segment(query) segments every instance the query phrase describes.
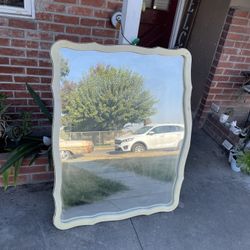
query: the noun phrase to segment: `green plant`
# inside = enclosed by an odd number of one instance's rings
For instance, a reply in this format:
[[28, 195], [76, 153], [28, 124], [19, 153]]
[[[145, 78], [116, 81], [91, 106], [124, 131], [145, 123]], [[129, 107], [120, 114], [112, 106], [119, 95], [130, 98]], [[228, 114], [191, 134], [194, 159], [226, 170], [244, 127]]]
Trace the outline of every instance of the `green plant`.
[[1, 139], [5, 140], [6, 134], [6, 127], [8, 127], [8, 124], [9, 118], [6, 114], [6, 110], [8, 109], [10, 105], [7, 105], [6, 102], [7, 96], [3, 94], [0, 94], [0, 139]]
[[245, 152], [242, 151], [238, 154], [237, 159], [237, 163], [242, 166], [241, 168], [243, 171], [244, 172], [250, 175], [250, 151]]
[[[22, 113], [22, 123], [20, 127], [16, 126], [8, 126], [6, 118], [1, 120], [4, 126], [0, 125], [5, 129], [3, 133], [6, 138], [15, 141], [14, 145], [7, 146], [5, 151], [11, 151], [6, 161], [0, 168], [0, 173], [3, 177], [4, 190], [6, 190], [8, 186], [9, 175], [11, 172], [11, 167], [13, 167], [14, 173], [14, 184], [16, 184], [17, 177], [24, 158], [31, 156], [31, 161], [30, 159], [29, 165], [31, 165], [39, 155], [47, 153], [50, 165], [52, 165], [52, 158], [51, 145], [45, 145], [43, 137], [32, 136], [28, 135], [32, 132], [31, 127], [30, 114], [26, 113]], [[52, 122], [52, 117], [49, 111], [37, 93], [32, 89], [30, 85], [26, 84], [28, 90], [34, 101], [39, 107], [41, 111], [45, 114], [48, 119], [51, 124]], [[2, 108], [2, 110], [6, 110], [6, 108]], [[4, 98], [1, 99], [4, 100]]]

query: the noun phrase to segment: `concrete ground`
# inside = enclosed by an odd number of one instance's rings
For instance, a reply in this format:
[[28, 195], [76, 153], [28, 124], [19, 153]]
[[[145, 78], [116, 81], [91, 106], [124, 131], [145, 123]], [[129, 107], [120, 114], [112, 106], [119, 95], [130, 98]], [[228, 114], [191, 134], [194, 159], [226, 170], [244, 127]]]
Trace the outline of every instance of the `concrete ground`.
[[19, 187], [15, 189], [11, 188], [6, 192], [0, 191], [0, 249], [36, 250], [43, 249], [90, 249], [112, 250], [127, 249], [131, 250], [142, 249], [148, 250], [175, 249], [188, 249], [206, 250], [210, 249], [245, 250], [250, 249], [250, 177], [232, 172], [221, 149], [201, 131], [193, 132], [191, 147], [186, 166], [186, 172], [181, 194], [179, 208], [169, 213], [160, 213], [149, 216], [141, 216], [121, 221], [100, 223], [96, 225], [80, 227], [64, 231], [60, 231], [53, 226], [52, 221], [54, 209], [51, 184], [32, 185]]

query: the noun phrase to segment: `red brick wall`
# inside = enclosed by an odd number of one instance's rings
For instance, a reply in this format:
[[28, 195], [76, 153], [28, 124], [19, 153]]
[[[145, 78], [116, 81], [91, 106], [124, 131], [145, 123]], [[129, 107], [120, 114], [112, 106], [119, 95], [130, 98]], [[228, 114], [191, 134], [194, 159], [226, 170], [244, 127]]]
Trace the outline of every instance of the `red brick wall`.
[[[32, 111], [33, 125], [44, 129], [49, 126], [45, 118], [39, 111], [38, 107], [34, 104], [25, 87], [25, 82], [30, 83], [52, 111], [51, 78], [52, 72], [50, 54], [49, 54], [51, 45], [56, 41], [60, 39], [65, 39], [76, 42], [97, 42], [103, 44], [113, 44], [117, 43], [118, 33], [110, 24], [110, 17], [115, 10], [120, 10], [122, 5], [121, 0], [37, 0], [35, 2], [35, 19], [14, 18], [0, 16], [0, 92], [7, 94], [9, 102], [13, 105], [8, 111], [14, 115], [22, 111]], [[23, 182], [31, 182], [43, 179], [51, 178], [51, 172], [48, 172], [47, 166], [39, 164], [24, 174], [25, 177], [20, 177]], [[39, 168], [40, 177], [36, 174], [38, 170]], [[24, 167], [22, 171], [26, 171]]]
[[234, 107], [234, 118], [238, 120], [240, 124], [244, 122], [250, 109], [250, 95], [241, 91], [241, 87], [245, 79], [241, 74], [241, 71], [250, 70], [250, 12], [230, 9], [225, 23], [221, 37], [213, 62], [207, 82], [205, 92], [201, 102], [197, 117], [202, 125], [208, 113], [211, 112], [210, 105], [214, 103], [220, 106], [220, 110], [223, 111], [228, 107]]
[[[54, 174], [53, 169], [50, 169], [46, 156], [43, 156], [38, 158], [32, 166], [29, 166], [29, 160], [27, 159], [23, 161], [23, 165], [20, 170], [17, 180], [17, 183], [20, 184], [35, 183], [51, 181], [53, 180]], [[9, 185], [13, 185], [13, 169], [11, 169], [9, 180]], [[0, 164], [4, 163], [6, 156], [5, 154], [0, 154]], [[2, 177], [0, 177], [0, 187], [2, 184]]]

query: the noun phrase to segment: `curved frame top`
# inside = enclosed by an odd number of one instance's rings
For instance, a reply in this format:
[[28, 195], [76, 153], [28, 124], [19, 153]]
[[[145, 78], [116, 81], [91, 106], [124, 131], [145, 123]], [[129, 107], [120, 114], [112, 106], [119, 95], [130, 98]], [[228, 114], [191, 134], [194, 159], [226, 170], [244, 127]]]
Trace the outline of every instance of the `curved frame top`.
[[[184, 169], [186, 160], [190, 145], [192, 123], [190, 102], [192, 85], [191, 84], [191, 56], [188, 50], [185, 49], [171, 50], [164, 49], [159, 47], [151, 49], [128, 45], [100, 45], [96, 43], [79, 44], [63, 40], [57, 42], [52, 46], [51, 53], [53, 64], [53, 81], [52, 86], [54, 102], [53, 129], [52, 137], [53, 145], [53, 155], [55, 170], [55, 181], [53, 194], [55, 205], [55, 212], [53, 221], [55, 226], [59, 229], [68, 229], [76, 226], [87, 225], [92, 225], [99, 222], [121, 220], [140, 215], [148, 215], [160, 212], [168, 212], [173, 210], [178, 206], [181, 187], [184, 177]], [[59, 150], [59, 130], [61, 123], [61, 101], [59, 93], [60, 89], [59, 81], [60, 77], [60, 59], [59, 52], [61, 48], [66, 48], [83, 51], [117, 52], [132, 52], [146, 55], [181, 56], [184, 58], [183, 78], [184, 82], [183, 106], [185, 129], [185, 135], [179, 159], [178, 166], [177, 176], [175, 180], [173, 191], [173, 199], [171, 203], [167, 205], [161, 205], [151, 206], [147, 208], [141, 208], [128, 210], [124, 212], [108, 213], [101, 213], [95, 216], [81, 216], [66, 220], [61, 220], [62, 210], [62, 200], [61, 196], [62, 176], [62, 167]]]

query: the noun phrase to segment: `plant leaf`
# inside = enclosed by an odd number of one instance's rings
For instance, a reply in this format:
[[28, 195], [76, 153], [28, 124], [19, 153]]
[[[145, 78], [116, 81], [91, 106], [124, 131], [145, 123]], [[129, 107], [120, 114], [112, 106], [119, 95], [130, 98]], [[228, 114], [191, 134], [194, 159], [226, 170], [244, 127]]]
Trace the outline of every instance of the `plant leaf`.
[[9, 168], [17, 161], [37, 151], [41, 146], [40, 142], [39, 144], [32, 142], [34, 143], [29, 143], [23, 144], [18, 147], [14, 150], [12, 152], [9, 156], [6, 161], [0, 168], [0, 174], [1, 174]]
[[4, 114], [4, 112], [12, 105], [9, 104], [4, 107], [3, 108], [0, 112], [0, 116]]
[[43, 102], [38, 94], [34, 91], [30, 85], [26, 83], [26, 86], [35, 103], [36, 103], [44, 114], [48, 119], [51, 124], [52, 124], [52, 117], [49, 111]]
[[38, 151], [37, 153], [33, 154], [33, 155], [29, 163], [29, 166], [31, 166], [35, 160], [36, 160], [39, 155]]
[[16, 188], [17, 175], [18, 177], [19, 172], [23, 159], [23, 157], [21, 158], [14, 163], [14, 184]]
[[9, 179], [9, 169], [7, 169], [7, 170], [3, 172], [2, 177], [3, 175], [3, 180], [4, 190], [6, 191], [8, 187]]

